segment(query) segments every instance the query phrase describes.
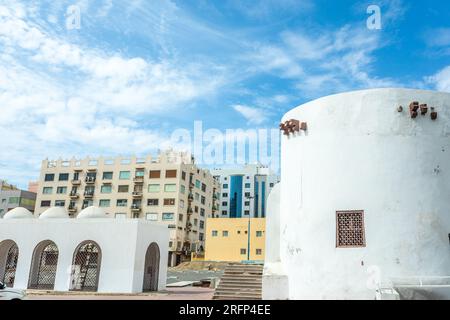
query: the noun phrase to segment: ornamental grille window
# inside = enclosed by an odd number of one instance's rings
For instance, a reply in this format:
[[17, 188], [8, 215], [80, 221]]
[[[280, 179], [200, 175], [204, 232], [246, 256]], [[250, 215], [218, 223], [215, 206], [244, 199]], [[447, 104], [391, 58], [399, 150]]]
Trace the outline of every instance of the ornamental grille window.
[[353, 247], [365, 247], [366, 245], [365, 239], [364, 220], [364, 211], [338, 211], [336, 214], [336, 245], [338, 248]]
[[0, 255], [1, 253], [0, 260], [0, 281], [8, 287], [13, 287], [14, 285], [15, 276], [18, 258], [19, 252], [18, 246], [14, 242], [10, 240], [6, 240], [0, 243]]
[[59, 253], [56, 244], [51, 241], [43, 241], [37, 245], [34, 251], [33, 256], [30, 273], [28, 288], [31, 289], [42, 289], [53, 290], [55, 282], [58, 258]]
[[71, 291], [90, 291], [94, 292], [97, 291], [101, 264], [101, 251], [99, 246], [94, 241], [89, 241], [81, 244], [77, 249], [74, 257], [71, 278]]

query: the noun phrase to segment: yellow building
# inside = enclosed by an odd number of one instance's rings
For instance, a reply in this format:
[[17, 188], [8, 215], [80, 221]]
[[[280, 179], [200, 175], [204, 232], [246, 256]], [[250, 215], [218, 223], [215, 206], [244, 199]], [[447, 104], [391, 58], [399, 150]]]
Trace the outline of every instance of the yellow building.
[[265, 218], [209, 218], [206, 225], [205, 258], [206, 261], [228, 261], [232, 262], [249, 261], [263, 261], [265, 253]]

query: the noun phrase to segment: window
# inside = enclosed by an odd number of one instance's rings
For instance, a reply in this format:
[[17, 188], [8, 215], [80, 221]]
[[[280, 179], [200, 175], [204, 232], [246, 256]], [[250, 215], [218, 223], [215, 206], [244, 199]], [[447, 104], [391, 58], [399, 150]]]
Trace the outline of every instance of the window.
[[98, 165], [98, 161], [96, 160], [90, 160], [88, 164], [90, 166], [97, 166]]
[[114, 159], [105, 159], [104, 162], [105, 165], [114, 165]]
[[351, 247], [365, 247], [366, 245], [365, 241], [364, 220], [364, 211], [337, 211], [336, 214], [336, 247], [340, 248]]
[[127, 205], [127, 199], [118, 199], [116, 205], [118, 207], [126, 207]]
[[201, 196], [201, 204], [205, 204], [206, 198], [203, 196]]
[[166, 206], [171, 206], [175, 205], [175, 199], [173, 198], [165, 198], [163, 204]]
[[222, 204], [222, 206], [226, 206], [229, 204], [225, 201], [223, 201]]
[[262, 255], [262, 249], [256, 249], [256, 255]]
[[249, 183], [245, 183], [245, 188], [251, 188], [251, 184]]
[[274, 187], [274, 183], [270, 183], [269, 185], [271, 189], [272, 188]]
[[118, 188], [118, 192], [121, 193], [125, 193], [129, 192], [129, 185], [119, 185]]
[[201, 187], [201, 182], [198, 180], [196, 180], [195, 183], [195, 187], [198, 189], [202, 188]]
[[184, 208], [185, 203], [184, 200], [180, 200], [179, 202], [179, 206], [180, 208]]
[[54, 176], [56, 175], [52, 174], [45, 174], [45, 176], [44, 180], [47, 181], [54, 181]]
[[19, 204], [20, 200], [20, 197], [10, 197], [8, 201], [9, 204]]
[[222, 197], [228, 197], [228, 193], [222, 193]]
[[43, 194], [52, 194], [53, 190], [53, 188], [51, 187], [44, 187], [43, 190]]
[[226, 210], [222, 210], [222, 214], [221, 212], [222, 215], [227, 215], [227, 211]]
[[67, 192], [67, 187], [57, 187], [57, 189], [56, 193], [59, 194], [66, 194]]
[[164, 191], [167, 192], [176, 192], [177, 188], [176, 189], [176, 184], [165, 184], [164, 187]]
[[194, 226], [197, 226], [198, 224], [198, 219], [194, 219]]
[[247, 198], [251, 197], [251, 196], [250, 192], [245, 192], [245, 197]]
[[135, 177], [144, 177], [145, 172], [144, 171], [143, 169], [137, 169], [135, 173]]
[[73, 176], [73, 180], [79, 180], [80, 172], [74, 172]]
[[217, 230], [213, 230], [212, 233], [212, 237], [217, 237], [218, 235], [218, 231]]
[[44, 207], [50, 207], [51, 203], [51, 201], [45, 200], [43, 201], [41, 201], [41, 205], [39, 206]]
[[204, 221], [200, 221], [199, 223], [199, 227], [200, 229], [204, 229]]
[[68, 181], [69, 179], [69, 173], [60, 173], [59, 176], [59, 181]]
[[158, 219], [158, 213], [146, 213], [146, 220], [153, 221], [157, 221]]
[[65, 200], [55, 200], [55, 206], [58, 207], [64, 207], [65, 205]]
[[240, 254], [243, 255], [247, 254], [246, 253], [246, 249], [245, 248], [241, 248], [240, 250]]
[[199, 240], [202, 241], [204, 240], [204, 234], [203, 233], [199, 233]]
[[113, 178], [113, 172], [103, 172], [103, 180], [112, 180]]
[[202, 190], [204, 192], [206, 192], [206, 184], [202, 183], [201, 191]]
[[150, 206], [158, 206], [159, 204], [159, 199], [148, 199], [147, 201], [147, 205]]
[[112, 191], [112, 186], [110, 185], [102, 185], [101, 188], [101, 193], [111, 193]]
[[244, 210], [244, 215], [249, 215], [250, 213], [250, 211], [248, 210]]
[[149, 177], [149, 178], [154, 179], [160, 178], [160, 172], [161, 174], [160, 170], [150, 170]]
[[127, 165], [131, 164], [131, 159], [122, 159], [120, 163], [123, 165]]
[[176, 178], [177, 176], [177, 170], [166, 170], [166, 172], [165, 177], [168, 178]]
[[183, 194], [185, 194], [185, 189], [186, 189], [184, 185], [180, 185], [180, 192]]
[[262, 237], [263, 233], [262, 231], [256, 231], [256, 237]]
[[99, 207], [110, 207], [110, 200], [108, 199], [103, 199], [99, 201]]
[[186, 172], [182, 171], [182, 180], [186, 180]]
[[182, 223], [183, 219], [183, 214], [179, 214], [179, 221], [181, 221]]
[[120, 171], [119, 175], [119, 179], [122, 180], [126, 180], [130, 179], [131, 176], [130, 171]]
[[158, 184], [149, 184], [148, 187], [148, 192], [152, 193], [156, 193], [160, 192], [160, 185]]
[[116, 213], [115, 216], [116, 219], [126, 219], [127, 215], [126, 213]]
[[174, 220], [174, 213], [163, 213], [162, 215], [162, 219], [163, 221], [167, 221]]
[[200, 208], [200, 216], [204, 217], [205, 215], [205, 209], [204, 208]]
[[224, 237], [228, 237], [228, 231], [224, 231], [226, 230], [222, 231], [222, 236]]
[[244, 205], [246, 206], [250, 206], [250, 201], [245, 201]]
[[228, 184], [223, 184], [223, 189], [228, 189]]

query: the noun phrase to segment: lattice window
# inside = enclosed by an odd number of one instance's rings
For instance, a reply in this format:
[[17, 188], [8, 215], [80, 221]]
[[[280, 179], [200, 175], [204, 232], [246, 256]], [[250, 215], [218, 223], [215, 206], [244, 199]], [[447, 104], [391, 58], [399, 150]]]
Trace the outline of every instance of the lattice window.
[[338, 211], [336, 214], [336, 245], [338, 248], [353, 247], [366, 247], [364, 224], [364, 211]]

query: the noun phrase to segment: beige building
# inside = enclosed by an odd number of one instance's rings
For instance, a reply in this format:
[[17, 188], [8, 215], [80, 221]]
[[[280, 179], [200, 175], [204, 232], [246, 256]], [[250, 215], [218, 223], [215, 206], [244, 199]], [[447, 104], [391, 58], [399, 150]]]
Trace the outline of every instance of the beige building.
[[206, 219], [217, 207], [216, 201], [219, 191], [219, 184], [208, 171], [198, 168], [190, 154], [167, 151], [155, 157], [149, 156], [142, 158], [135, 157], [93, 158], [49, 161], [45, 159], [42, 163], [35, 212], [37, 216], [50, 207], [58, 206], [66, 208], [71, 217], [75, 217], [84, 208], [95, 205], [104, 209], [109, 217], [118, 219], [129, 218], [140, 218], [166, 224], [170, 230], [169, 255], [169, 265], [175, 265], [188, 258], [192, 252], [200, 252], [204, 250]]

